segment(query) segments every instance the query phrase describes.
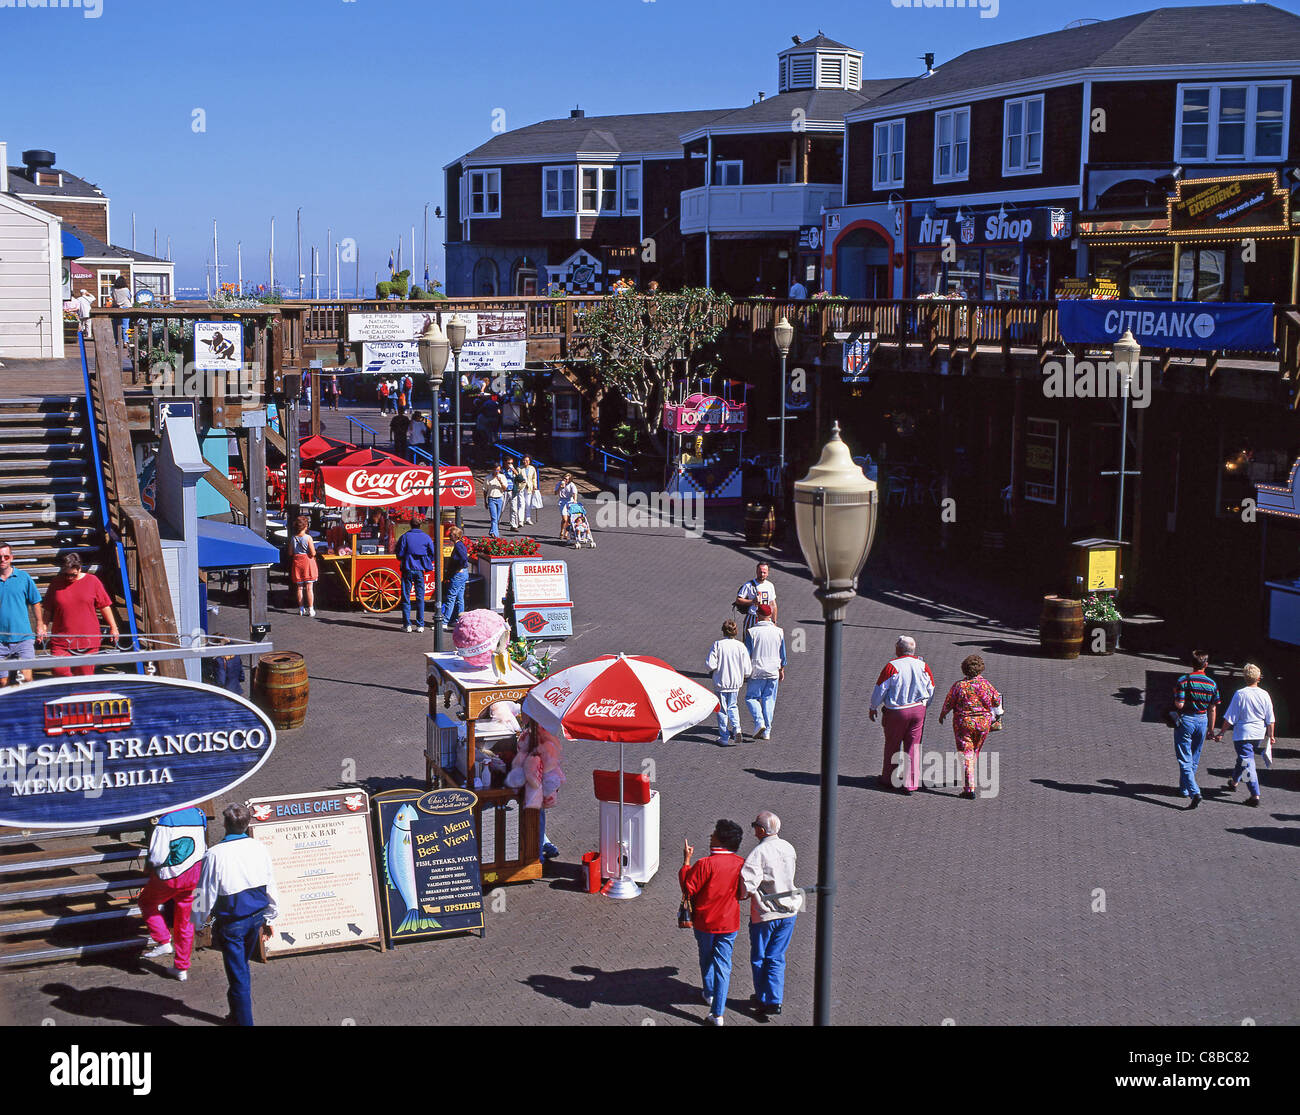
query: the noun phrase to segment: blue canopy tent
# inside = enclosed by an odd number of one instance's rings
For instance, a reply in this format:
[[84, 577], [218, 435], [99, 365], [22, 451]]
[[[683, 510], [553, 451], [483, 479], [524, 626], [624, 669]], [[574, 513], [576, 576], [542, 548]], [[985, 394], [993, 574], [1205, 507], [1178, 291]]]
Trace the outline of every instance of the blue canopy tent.
[[198, 567], [205, 571], [266, 567], [279, 563], [280, 551], [247, 527], [211, 519], [198, 519]]
[[62, 247], [62, 257], [68, 259], [75, 259], [82, 258], [85, 254], [84, 244], [76, 236], [66, 231], [61, 231]]

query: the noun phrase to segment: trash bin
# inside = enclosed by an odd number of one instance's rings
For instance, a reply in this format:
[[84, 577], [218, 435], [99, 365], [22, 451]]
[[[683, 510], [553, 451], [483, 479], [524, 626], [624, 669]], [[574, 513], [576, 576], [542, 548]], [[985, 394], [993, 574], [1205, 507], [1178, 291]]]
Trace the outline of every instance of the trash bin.
[[601, 866], [601, 853], [597, 851], [584, 854], [581, 860], [587, 874], [587, 893], [599, 893], [602, 885]]

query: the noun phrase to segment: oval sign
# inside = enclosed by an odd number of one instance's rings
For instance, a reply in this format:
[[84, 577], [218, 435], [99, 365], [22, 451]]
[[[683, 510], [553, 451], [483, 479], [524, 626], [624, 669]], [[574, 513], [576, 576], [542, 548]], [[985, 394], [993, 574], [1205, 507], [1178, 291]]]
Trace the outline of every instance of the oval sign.
[[179, 680], [107, 674], [86, 678], [45, 680], [0, 690], [0, 825], [51, 828], [101, 826], [151, 817], [217, 797], [250, 777], [267, 760], [275, 745], [275, 731], [269, 719], [248, 700], [216, 687]]

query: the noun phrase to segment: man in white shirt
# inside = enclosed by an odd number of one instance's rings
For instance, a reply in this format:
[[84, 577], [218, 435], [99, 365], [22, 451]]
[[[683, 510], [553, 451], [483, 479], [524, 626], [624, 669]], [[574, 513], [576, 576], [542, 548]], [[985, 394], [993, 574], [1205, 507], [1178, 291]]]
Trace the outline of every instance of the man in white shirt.
[[718, 720], [718, 743], [730, 747], [732, 734], [736, 743], [744, 743], [737, 700], [740, 687], [748, 679], [752, 666], [749, 650], [739, 639], [738, 627], [734, 620], [728, 619], [722, 625], [723, 638], [716, 641], [711, 647], [706, 660], [706, 666], [711, 672], [719, 699]]
[[755, 723], [755, 740], [769, 740], [770, 736], [779, 682], [784, 680], [784, 672], [787, 661], [783, 630], [773, 623], [773, 606], [760, 602], [756, 612], [757, 621], [745, 634], [745, 645], [751, 660], [750, 678], [746, 687], [746, 705]]
[[797, 916], [803, 905], [803, 893], [795, 885], [796, 852], [792, 845], [778, 836], [781, 826], [780, 817], [769, 811], [761, 811], [752, 826], [759, 843], [748, 855], [741, 872], [740, 897], [750, 897], [750, 938], [755, 1007], [760, 1015], [780, 1015], [782, 1008], [786, 956]]
[[1255, 762], [1256, 749], [1263, 751], [1266, 764], [1271, 766], [1272, 747], [1275, 736], [1275, 716], [1271, 696], [1259, 686], [1261, 672], [1258, 666], [1248, 663], [1241, 669], [1246, 685], [1235, 692], [1221, 718], [1221, 727], [1215, 738], [1221, 741], [1225, 728], [1232, 727], [1233, 742], [1237, 757], [1233, 774], [1227, 785], [1228, 790], [1235, 790], [1240, 782], [1245, 782], [1250, 795], [1246, 804], [1258, 808], [1260, 801], [1260, 792]]
[[876, 721], [877, 711], [883, 707], [884, 758], [880, 782], [882, 786], [899, 788], [908, 796], [920, 786], [921, 742], [926, 711], [935, 689], [934, 679], [928, 666], [916, 653], [915, 639], [901, 635], [896, 642], [896, 657], [885, 665], [870, 698], [869, 718]]
[[792, 300], [806, 300], [808, 296], [807, 288], [800, 280], [796, 279], [792, 284], [789, 291], [789, 298]]
[[227, 836], [207, 850], [192, 911], [194, 924], [201, 929], [210, 917], [214, 920], [213, 941], [221, 948], [229, 986], [230, 1024], [253, 1026], [249, 963], [260, 936], [272, 936], [270, 922], [278, 916], [278, 899], [270, 856], [265, 848], [246, 834], [252, 817], [246, 805], [229, 805], [222, 814]]
[[770, 569], [767, 562], [758, 562], [755, 577], [748, 581], [739, 589], [733, 606], [737, 609], [746, 612], [741, 636], [746, 636], [757, 619], [758, 604], [767, 604], [771, 607], [773, 624], [777, 622], [777, 609], [775, 588], [769, 578]]

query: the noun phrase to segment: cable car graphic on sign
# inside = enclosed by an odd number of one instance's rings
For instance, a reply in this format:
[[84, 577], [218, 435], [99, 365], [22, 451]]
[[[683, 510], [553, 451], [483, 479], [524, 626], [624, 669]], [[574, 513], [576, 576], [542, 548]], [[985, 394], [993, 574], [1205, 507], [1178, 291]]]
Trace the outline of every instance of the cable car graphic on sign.
[[121, 694], [105, 691], [79, 694], [46, 702], [44, 706], [44, 732], [50, 736], [129, 727], [132, 723], [132, 700]]

